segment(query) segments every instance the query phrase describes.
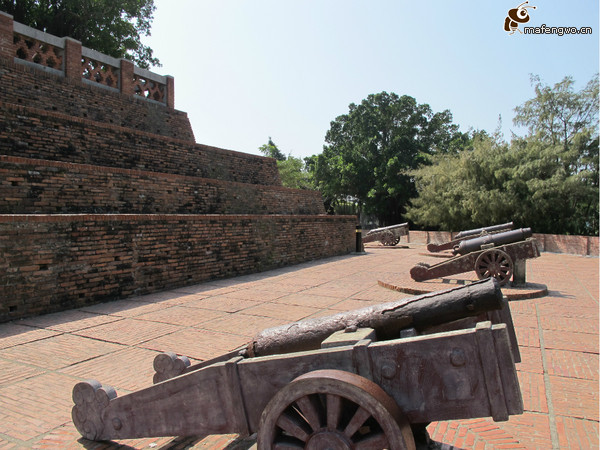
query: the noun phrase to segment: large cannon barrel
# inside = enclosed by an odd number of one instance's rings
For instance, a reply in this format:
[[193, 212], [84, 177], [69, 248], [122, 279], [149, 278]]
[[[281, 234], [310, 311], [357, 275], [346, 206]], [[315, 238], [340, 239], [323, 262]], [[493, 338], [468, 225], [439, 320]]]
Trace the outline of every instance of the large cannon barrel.
[[465, 230], [458, 233], [454, 238], [455, 239], [464, 238], [470, 236], [474, 236], [479, 235], [485, 232], [488, 233], [501, 231], [506, 230], [512, 230], [514, 225], [512, 222], [507, 223], [485, 227], [469, 230]]
[[532, 236], [531, 228], [522, 228], [520, 229], [514, 230], [493, 234], [483, 236], [471, 239], [464, 240], [454, 247], [453, 253], [456, 254], [464, 255], [472, 252], [481, 250], [482, 246], [492, 244], [490, 245], [497, 246], [522, 241]]
[[414, 328], [419, 331], [431, 326], [438, 325], [471, 316], [476, 316], [486, 311], [502, 309], [502, 293], [496, 280], [491, 278], [445, 291], [407, 298], [394, 302], [386, 303], [324, 317], [299, 321], [294, 323], [267, 329], [256, 335], [246, 348], [247, 356], [253, 357], [318, 349], [323, 341], [334, 332], [351, 328], [374, 328], [379, 340], [398, 338], [401, 330], [407, 328]]

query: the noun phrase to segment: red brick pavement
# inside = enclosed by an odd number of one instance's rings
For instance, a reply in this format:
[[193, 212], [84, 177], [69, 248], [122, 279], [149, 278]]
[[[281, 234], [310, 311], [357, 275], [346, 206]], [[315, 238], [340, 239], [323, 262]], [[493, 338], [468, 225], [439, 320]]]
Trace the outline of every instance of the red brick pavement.
[[[159, 352], [171, 350], [197, 361], [220, 355], [245, 343], [258, 330], [291, 321], [397, 299], [407, 295], [378, 286], [378, 280], [408, 276], [408, 270], [417, 262], [424, 260], [424, 246], [411, 244], [409, 248], [367, 247], [367, 254], [343, 256], [282, 269], [163, 292], [0, 325], [0, 450], [21, 448], [100, 449], [129, 448], [208, 448], [247, 449], [253, 445], [252, 439], [230, 435], [143, 439], [97, 443], [81, 439], [70, 418], [72, 388], [78, 381], [93, 378], [112, 385], [122, 394], [151, 385], [153, 358]], [[548, 285], [549, 295], [541, 298], [514, 301], [510, 303], [522, 357], [517, 367], [525, 408], [524, 415], [513, 416], [506, 422], [494, 422], [489, 418], [433, 423], [428, 428], [435, 439], [461, 448], [478, 449], [598, 449], [598, 258], [543, 253], [539, 259], [527, 261], [528, 281]], [[448, 287], [456, 284], [451, 278]]]

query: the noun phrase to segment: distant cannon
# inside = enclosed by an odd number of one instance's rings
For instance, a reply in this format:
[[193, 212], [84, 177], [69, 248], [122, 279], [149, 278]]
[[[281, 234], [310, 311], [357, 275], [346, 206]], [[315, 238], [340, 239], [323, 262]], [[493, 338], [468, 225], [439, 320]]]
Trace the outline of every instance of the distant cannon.
[[247, 435], [257, 432], [258, 450], [278, 448], [341, 449], [415, 449], [415, 441], [426, 435], [425, 425], [432, 421], [488, 417], [500, 422], [524, 411], [515, 365], [520, 359], [509, 307], [496, 281], [491, 279], [465, 286], [320, 318], [305, 320], [262, 331], [246, 346], [220, 357], [191, 366], [188, 359], [168, 352], [154, 359], [159, 382], [151, 387], [118, 397], [114, 389], [91, 379], [74, 386], [72, 415], [75, 426], [85, 438], [93, 440], [124, 439], [144, 437], [235, 433]]
[[496, 278], [501, 285], [505, 285], [513, 275], [516, 264], [528, 259], [541, 256], [535, 239], [531, 238], [532, 232], [530, 228], [523, 228], [464, 240], [455, 245], [453, 252], [456, 256], [447, 260], [434, 265], [419, 263], [409, 270], [411, 277], [416, 281], [423, 281], [466, 272], [474, 270], [479, 279], [491, 277]]
[[476, 237], [492, 234], [509, 230], [512, 230], [514, 225], [512, 222], [502, 224], [485, 227], [469, 230], [465, 230], [460, 232], [449, 242], [438, 244], [431, 243], [427, 245], [427, 250], [430, 252], [437, 252], [452, 249], [462, 241], [466, 239], [472, 239]]
[[409, 228], [408, 223], [404, 223], [385, 227], [369, 230], [366, 235], [362, 238], [362, 242], [365, 243], [379, 241], [385, 246], [396, 246], [400, 241], [401, 236], [408, 236], [409, 232]]

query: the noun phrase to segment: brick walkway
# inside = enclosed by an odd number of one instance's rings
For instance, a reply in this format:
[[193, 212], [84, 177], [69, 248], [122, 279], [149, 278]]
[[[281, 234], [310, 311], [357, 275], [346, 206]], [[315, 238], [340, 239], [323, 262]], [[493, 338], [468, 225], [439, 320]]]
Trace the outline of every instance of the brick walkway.
[[[398, 299], [407, 295], [378, 286], [378, 279], [407, 273], [410, 267], [423, 259], [424, 246], [411, 244], [409, 249], [369, 247], [366, 254], [341, 257], [220, 281], [0, 325], [0, 449], [21, 448], [209, 448], [248, 449], [254, 442], [231, 435], [185, 438], [163, 438], [97, 443], [81, 440], [70, 419], [72, 387], [79, 381], [92, 378], [114, 386], [120, 395], [151, 385], [153, 357], [159, 352], [170, 350], [190, 357], [193, 362], [217, 356], [246, 342], [255, 333], [265, 328], [300, 319]], [[508, 422], [495, 423], [488, 418], [430, 424], [430, 432], [435, 439], [463, 448], [486, 449], [492, 448], [587, 449], [598, 448], [598, 291], [598, 259], [545, 253], [540, 258], [528, 262], [528, 281], [547, 284], [549, 297], [510, 302], [523, 360], [517, 367], [526, 411], [522, 416], [512, 416]]]

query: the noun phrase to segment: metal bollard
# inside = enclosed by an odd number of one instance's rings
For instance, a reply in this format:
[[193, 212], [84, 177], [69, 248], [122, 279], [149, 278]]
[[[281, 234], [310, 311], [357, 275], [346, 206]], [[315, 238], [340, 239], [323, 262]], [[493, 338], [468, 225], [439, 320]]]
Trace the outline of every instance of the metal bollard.
[[357, 225], [356, 226], [356, 241], [355, 250], [358, 254], [364, 252], [364, 249], [362, 241], [362, 229], [360, 224], [359, 224]]

